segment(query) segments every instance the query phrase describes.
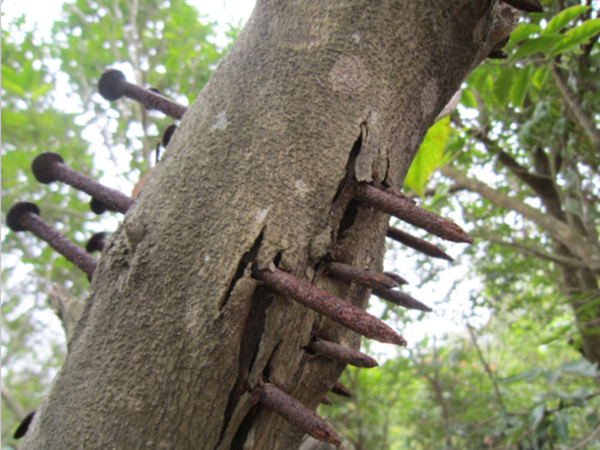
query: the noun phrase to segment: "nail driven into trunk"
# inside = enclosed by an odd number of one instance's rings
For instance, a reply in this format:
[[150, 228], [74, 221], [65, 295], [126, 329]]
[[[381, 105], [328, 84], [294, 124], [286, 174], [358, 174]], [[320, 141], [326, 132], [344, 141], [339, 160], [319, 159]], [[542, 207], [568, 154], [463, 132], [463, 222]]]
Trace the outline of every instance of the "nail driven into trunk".
[[395, 227], [389, 227], [387, 233], [387, 237], [395, 240], [415, 250], [432, 257], [453, 261], [453, 259], [437, 246], [425, 240], [412, 235], [401, 230]]
[[124, 96], [141, 103], [145, 108], [149, 109], [158, 110], [170, 117], [180, 120], [187, 111], [186, 107], [148, 89], [143, 88], [134, 84], [127, 82], [125, 76], [121, 71], [110, 69], [101, 75], [98, 84], [98, 90], [101, 96], [109, 101], [114, 101], [119, 99]]
[[355, 185], [354, 194], [354, 198], [386, 213], [394, 216], [419, 228], [421, 228], [443, 239], [455, 242], [464, 243], [472, 243], [473, 239], [456, 224], [433, 213], [417, 206], [403, 199], [367, 184], [360, 183]]
[[264, 384], [261, 399], [261, 404], [275, 412], [307, 434], [318, 440], [332, 444], [337, 446], [341, 445], [340, 438], [334, 428], [322, 418], [310, 410], [301, 403], [271, 384]]
[[271, 289], [298, 302], [361, 335], [384, 343], [390, 343], [403, 346], [407, 345], [406, 340], [380, 320], [361, 309], [330, 294], [277, 268], [273, 270], [260, 270], [254, 266], [253, 271], [254, 278], [263, 282]]
[[542, 4], [537, 0], [501, 0], [505, 3], [519, 10], [526, 12], [531, 12], [540, 13], [544, 11]]
[[40, 183], [47, 184], [58, 181], [61, 181], [71, 186], [88, 194], [101, 203], [110, 209], [124, 214], [133, 205], [133, 200], [129, 197], [114, 189], [109, 188], [86, 176], [66, 166], [61, 155], [51, 152], [44, 152], [39, 155], [33, 160], [31, 168], [34, 175]]
[[415, 299], [411, 296], [402, 292], [389, 289], [373, 289], [372, 292], [375, 295], [383, 299], [395, 304], [403, 307], [407, 309], [414, 309], [426, 312], [430, 312], [433, 310], [426, 305]]
[[364, 368], [372, 368], [378, 366], [378, 362], [373, 358], [357, 350], [325, 340], [318, 340], [312, 342], [306, 347], [309, 351], [332, 360], [357, 367]]
[[88, 240], [85, 247], [86, 251], [91, 254], [97, 251], [102, 252], [106, 244], [106, 232], [100, 232], [92, 235]]
[[96, 260], [86, 253], [80, 248], [60, 233], [52, 228], [43, 220], [39, 217], [40, 209], [36, 204], [28, 202], [20, 202], [12, 206], [8, 212], [6, 222], [10, 229], [15, 232], [24, 231], [29, 231], [48, 243], [51, 247], [66, 258], [87, 275], [90, 281], [97, 266]]
[[372, 288], [377, 288], [390, 289], [399, 286], [399, 283], [395, 280], [383, 274], [374, 272], [364, 269], [358, 269], [350, 265], [334, 262], [327, 262], [325, 265], [325, 271], [328, 275], [348, 282], [352, 282]]
[[338, 395], [351, 398], [352, 396], [351, 392], [347, 389], [345, 385], [343, 385], [340, 381], [336, 381], [336, 382], [332, 388], [331, 387], [331, 392]]

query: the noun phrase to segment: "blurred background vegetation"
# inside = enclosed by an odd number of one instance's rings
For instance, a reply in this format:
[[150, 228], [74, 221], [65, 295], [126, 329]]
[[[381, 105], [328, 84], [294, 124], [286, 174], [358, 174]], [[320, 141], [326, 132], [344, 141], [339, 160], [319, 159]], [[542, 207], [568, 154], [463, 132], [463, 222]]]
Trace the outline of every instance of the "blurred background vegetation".
[[[378, 369], [347, 369], [341, 380], [354, 394], [352, 399], [330, 397], [334, 406], [322, 406], [319, 412], [336, 425], [348, 449], [600, 449], [599, 387], [597, 365], [600, 360], [600, 296], [598, 278], [569, 246], [559, 242], [544, 217], [562, 222], [589, 242], [590, 255], [600, 251], [598, 236], [600, 213], [600, 60], [599, 56], [600, 4], [593, 1], [545, 0], [546, 13], [526, 15], [504, 49], [507, 59], [487, 59], [463, 84], [461, 103], [444, 125], [443, 137], [421, 148], [422, 155], [438, 155], [421, 164], [410, 184], [421, 205], [462, 223], [477, 239], [469, 248], [448, 247], [456, 262], [435, 261], [390, 241], [386, 265], [414, 282], [405, 289], [436, 309], [429, 315], [410, 312], [373, 300], [373, 310], [398, 329], [419, 336], [401, 353], [364, 343], [365, 349], [383, 363]], [[14, 201], [25, 200], [38, 202], [44, 219], [81, 246], [93, 232], [114, 230], [119, 218], [109, 213], [99, 217], [89, 212], [89, 197], [63, 185], [40, 185], [30, 172], [31, 160], [42, 151], [60, 152], [68, 165], [126, 193], [155, 162], [156, 140], [172, 120], [130, 101], [106, 102], [96, 92], [97, 77], [108, 67], [122, 69], [131, 83], [153, 87], [186, 105], [192, 102], [237, 36], [239, 25], [213, 23], [184, 0], [78, 0], [64, 4], [49, 36], [31, 28], [22, 17], [2, 22], [2, 218]], [[85, 299], [88, 282], [70, 263], [28, 233], [12, 233], [2, 226], [2, 448], [19, 448], [11, 435], [29, 410], [36, 408], [67, 353], [64, 335], [47, 299], [60, 294]], [[441, 298], [429, 298], [430, 286], [448, 286]], [[523, 213], [525, 204], [535, 213]]]

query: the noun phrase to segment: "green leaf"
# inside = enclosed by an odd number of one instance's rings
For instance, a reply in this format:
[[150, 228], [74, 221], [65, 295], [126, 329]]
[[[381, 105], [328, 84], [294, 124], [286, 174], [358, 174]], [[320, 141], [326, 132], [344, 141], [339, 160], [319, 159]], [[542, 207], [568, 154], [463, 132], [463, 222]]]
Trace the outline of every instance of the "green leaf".
[[541, 89], [546, 80], [547, 76], [549, 72], [549, 65], [540, 68], [536, 70], [536, 71], [532, 77], [532, 82], [534, 86], [538, 89]]
[[551, 35], [547, 36], [544, 36], [529, 40], [519, 47], [517, 51], [511, 55], [511, 60], [515, 60], [536, 53], [544, 53], [548, 51], [559, 42], [564, 39], [564, 35]]
[[460, 103], [464, 106], [468, 108], [477, 108], [477, 105], [475, 97], [473, 93], [470, 88], [468, 89], [463, 89]]
[[515, 30], [511, 33], [510, 38], [510, 43], [514, 44], [522, 41], [529, 37], [532, 34], [539, 32], [541, 28], [537, 24], [527, 23], [524, 22], [519, 24]]
[[493, 90], [495, 98], [498, 104], [501, 108], [505, 107], [508, 102], [510, 94], [512, 89], [514, 76], [515, 76], [515, 68], [510, 67], [501, 71], [500, 73], [494, 82], [493, 86]]
[[450, 129], [449, 123], [451, 118], [445, 117], [436, 123], [430, 128], [415, 157], [410, 167], [405, 180], [405, 184], [423, 198], [423, 189], [430, 175], [437, 166], [442, 157]]
[[520, 381], [525, 380], [529, 382], [533, 381], [536, 378], [543, 373], [542, 368], [538, 367], [534, 367], [536, 368], [529, 369], [508, 377], [504, 378], [498, 378], [497, 382], [501, 384], [509, 384]]
[[554, 413], [552, 424], [552, 428], [555, 434], [559, 439], [563, 443], [568, 443], [568, 424], [565, 415], [558, 411]]
[[573, 6], [562, 11], [550, 20], [546, 28], [541, 31], [540, 35], [547, 35], [557, 33], [561, 30], [571, 21], [590, 8], [587, 6]]
[[600, 32], [600, 19], [593, 19], [585, 22], [579, 26], [572, 29], [563, 35], [563, 39], [554, 46], [549, 56], [555, 56], [568, 50], [578, 45], [585, 43], [596, 34]]
[[522, 108], [527, 91], [531, 81], [531, 73], [533, 68], [532, 65], [528, 65], [526, 68], [519, 70], [513, 84], [511, 92], [511, 100], [512, 104], [516, 107]]
[[588, 377], [593, 377], [598, 376], [598, 372], [596, 368], [595, 364], [592, 364], [586, 360], [579, 360], [575, 361], [571, 361], [563, 364], [558, 367], [564, 372], [578, 375]]
[[544, 418], [545, 410], [545, 403], [541, 403], [534, 406], [530, 411], [528, 416], [530, 424], [532, 429], [537, 427]]

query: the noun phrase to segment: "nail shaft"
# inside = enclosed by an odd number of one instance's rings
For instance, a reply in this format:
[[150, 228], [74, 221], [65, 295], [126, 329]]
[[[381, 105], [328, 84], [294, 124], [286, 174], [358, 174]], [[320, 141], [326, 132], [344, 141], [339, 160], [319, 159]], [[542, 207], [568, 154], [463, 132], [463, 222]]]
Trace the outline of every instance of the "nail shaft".
[[453, 261], [453, 259], [438, 247], [425, 240], [412, 235], [394, 227], [389, 227], [387, 234], [387, 236], [413, 249], [432, 257]]
[[350, 265], [334, 262], [327, 262], [325, 265], [325, 270], [328, 275], [349, 282], [353, 282], [372, 288], [378, 287], [386, 289], [390, 289], [399, 286], [397, 282], [386, 275], [374, 272], [364, 269], [358, 269]]
[[464, 243], [472, 243], [473, 239], [456, 224], [433, 213], [398, 197], [369, 185], [365, 184], [357, 184], [355, 188], [355, 198], [360, 201], [370, 205], [384, 212], [392, 215], [415, 226], [423, 229], [435, 235], [447, 240]]
[[357, 350], [325, 340], [318, 340], [310, 343], [307, 347], [308, 350], [316, 354], [332, 360], [357, 367], [366, 368], [378, 367], [378, 362], [373, 358]]
[[177, 119], [181, 119], [186, 112], [188, 108], [148, 89], [143, 88], [134, 84], [127, 82], [123, 73], [117, 70], [109, 69], [100, 77], [98, 85], [99, 92], [106, 100], [113, 101], [125, 96], [138, 102], [148, 109], [158, 110], [171, 117]]
[[261, 400], [261, 404], [272, 410], [307, 434], [318, 440], [339, 446], [341, 442], [337, 433], [330, 424], [310, 410], [302, 404], [290, 396], [271, 384], [264, 384]]
[[103, 204], [109, 209], [119, 212], [124, 213], [131, 207], [133, 200], [120, 192], [114, 189], [109, 188], [65, 165], [61, 156], [55, 153], [50, 152], [46, 152], [37, 156], [32, 163], [32, 170], [38, 181], [42, 183], [46, 184], [56, 181], [61, 181], [88, 194]]
[[293, 299], [307, 307], [356, 332], [368, 338], [382, 342], [405, 346], [408, 344], [401, 336], [380, 320], [357, 307], [342, 300], [328, 293], [277, 268], [272, 271], [268, 270], [261, 271], [255, 268], [252, 275], [257, 279], [264, 282], [271, 289], [285, 296]]
[[345, 385], [338, 381], [336, 381], [336, 382], [332, 388], [331, 387], [331, 392], [341, 396], [350, 397], [351, 399], [352, 395], [351, 392], [347, 389]]
[[431, 312], [432, 309], [409, 295], [402, 292], [388, 289], [373, 289], [372, 293], [377, 296], [398, 305], [408, 309], [414, 309], [426, 312]]
[[392, 272], [384, 272], [384, 275], [394, 280], [399, 284], [397, 285], [405, 285], [410, 283], [407, 280], [400, 276]]
[[106, 233], [100, 232], [92, 235], [87, 242], [85, 247], [87, 252], [91, 254], [97, 251], [102, 252], [106, 244]]
[[323, 396], [320, 401], [320, 403], [325, 405], [330, 406], [334, 404], [331, 401], [327, 396]]
[[35, 204], [27, 202], [22, 202], [14, 205], [9, 211], [7, 217], [7, 223], [13, 231], [29, 231], [48, 243], [54, 249], [81, 270], [91, 279], [96, 268], [97, 264], [96, 260], [81, 249], [60, 233], [51, 227], [43, 220], [38, 216], [39, 212], [39, 208]]
[[526, 12], [535, 12], [540, 13], [544, 11], [543, 7], [538, 0], [501, 0], [505, 3], [519, 10]]

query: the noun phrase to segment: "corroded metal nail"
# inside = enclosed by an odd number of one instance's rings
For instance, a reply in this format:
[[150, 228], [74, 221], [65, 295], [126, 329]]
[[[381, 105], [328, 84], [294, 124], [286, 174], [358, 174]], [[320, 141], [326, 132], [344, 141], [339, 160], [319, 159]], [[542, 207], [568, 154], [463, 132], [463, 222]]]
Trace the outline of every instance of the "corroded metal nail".
[[364, 269], [358, 269], [349, 265], [336, 262], [327, 262], [324, 267], [326, 273], [331, 276], [348, 282], [353, 282], [372, 288], [378, 287], [386, 289], [391, 289], [400, 285], [393, 279], [383, 274], [374, 272]]
[[398, 305], [408, 309], [414, 309], [426, 312], [431, 312], [432, 309], [409, 295], [402, 292], [388, 289], [373, 289], [372, 293], [377, 296]]
[[388, 227], [387, 236], [413, 249], [432, 257], [444, 259], [449, 261], [453, 261], [453, 259], [436, 245], [432, 244], [425, 240], [412, 235], [394, 227]]
[[30, 425], [35, 415], [36, 411], [37, 410], [32, 410], [34, 411], [29, 412], [21, 422], [15, 432], [13, 436], [14, 439], [19, 439], [23, 437], [27, 432]]
[[88, 253], [93, 253], [97, 251], [101, 253], [104, 248], [106, 243], [106, 232], [100, 232], [92, 235], [86, 244], [85, 248]]
[[397, 285], [405, 285], [410, 283], [407, 280], [400, 276], [392, 272], [384, 272], [383, 274], [390, 278], [394, 280], [399, 284]]
[[66, 166], [63, 159], [59, 154], [51, 152], [44, 152], [39, 155], [33, 160], [31, 168], [34, 175], [40, 183], [47, 184], [57, 181], [61, 181], [88, 194], [102, 203], [109, 209], [119, 212], [124, 213], [130, 208], [133, 202], [131, 198], [114, 189], [109, 188], [86, 176]]
[[467, 243], [472, 243], [473, 239], [456, 224], [433, 213], [384, 191], [369, 185], [361, 183], [356, 185], [354, 190], [356, 199], [394, 216], [417, 227], [421, 228], [444, 239], [456, 242]]
[[538, 0], [501, 0], [505, 3], [517, 9], [521, 10], [525, 12], [535, 12], [540, 13], [544, 11], [543, 7]]
[[312, 342], [306, 347], [309, 351], [332, 360], [357, 367], [366, 368], [378, 367], [378, 362], [373, 358], [357, 350], [325, 340], [318, 340]]
[[8, 212], [7, 216], [6, 223], [12, 231], [29, 231], [48, 243], [51, 247], [70, 261], [81, 270], [91, 279], [97, 265], [96, 260], [86, 253], [76, 245], [60, 233], [52, 228], [43, 220], [39, 218], [40, 210], [36, 204], [29, 202], [20, 202], [13, 205]]
[[320, 403], [325, 405], [330, 406], [334, 404], [331, 401], [327, 396], [323, 396], [320, 401]]
[[338, 381], [336, 381], [336, 382], [332, 388], [331, 387], [331, 392], [341, 396], [349, 397], [353, 397], [352, 396], [351, 392], [347, 389], [345, 385]]
[[181, 119], [187, 110], [187, 107], [179, 104], [159, 94], [126, 81], [124, 74], [119, 70], [109, 69], [101, 75], [98, 85], [98, 91], [106, 100], [113, 101], [125, 96], [138, 102], [148, 109], [153, 109], [158, 110], [171, 117], [177, 119]]
[[359, 308], [336, 297], [300, 279], [277, 268], [273, 270], [260, 270], [254, 266], [252, 275], [257, 279], [264, 282], [271, 289], [285, 296], [295, 300], [307, 307], [356, 332], [368, 338], [387, 343], [392, 343], [397, 345], [406, 346], [407, 342], [401, 336], [380, 320]]
[[508, 54], [501, 50], [494, 50], [488, 54], [487, 58], [494, 59], [506, 59], [508, 58]]
[[177, 128], [178, 127], [174, 124], [170, 124], [164, 131], [162, 137], [162, 143], [163, 147], [167, 147], [173, 135]]
[[339, 436], [332, 426], [301, 403], [271, 384], [264, 384], [261, 399], [261, 404], [275, 412], [307, 434], [318, 440], [339, 446], [341, 443]]

